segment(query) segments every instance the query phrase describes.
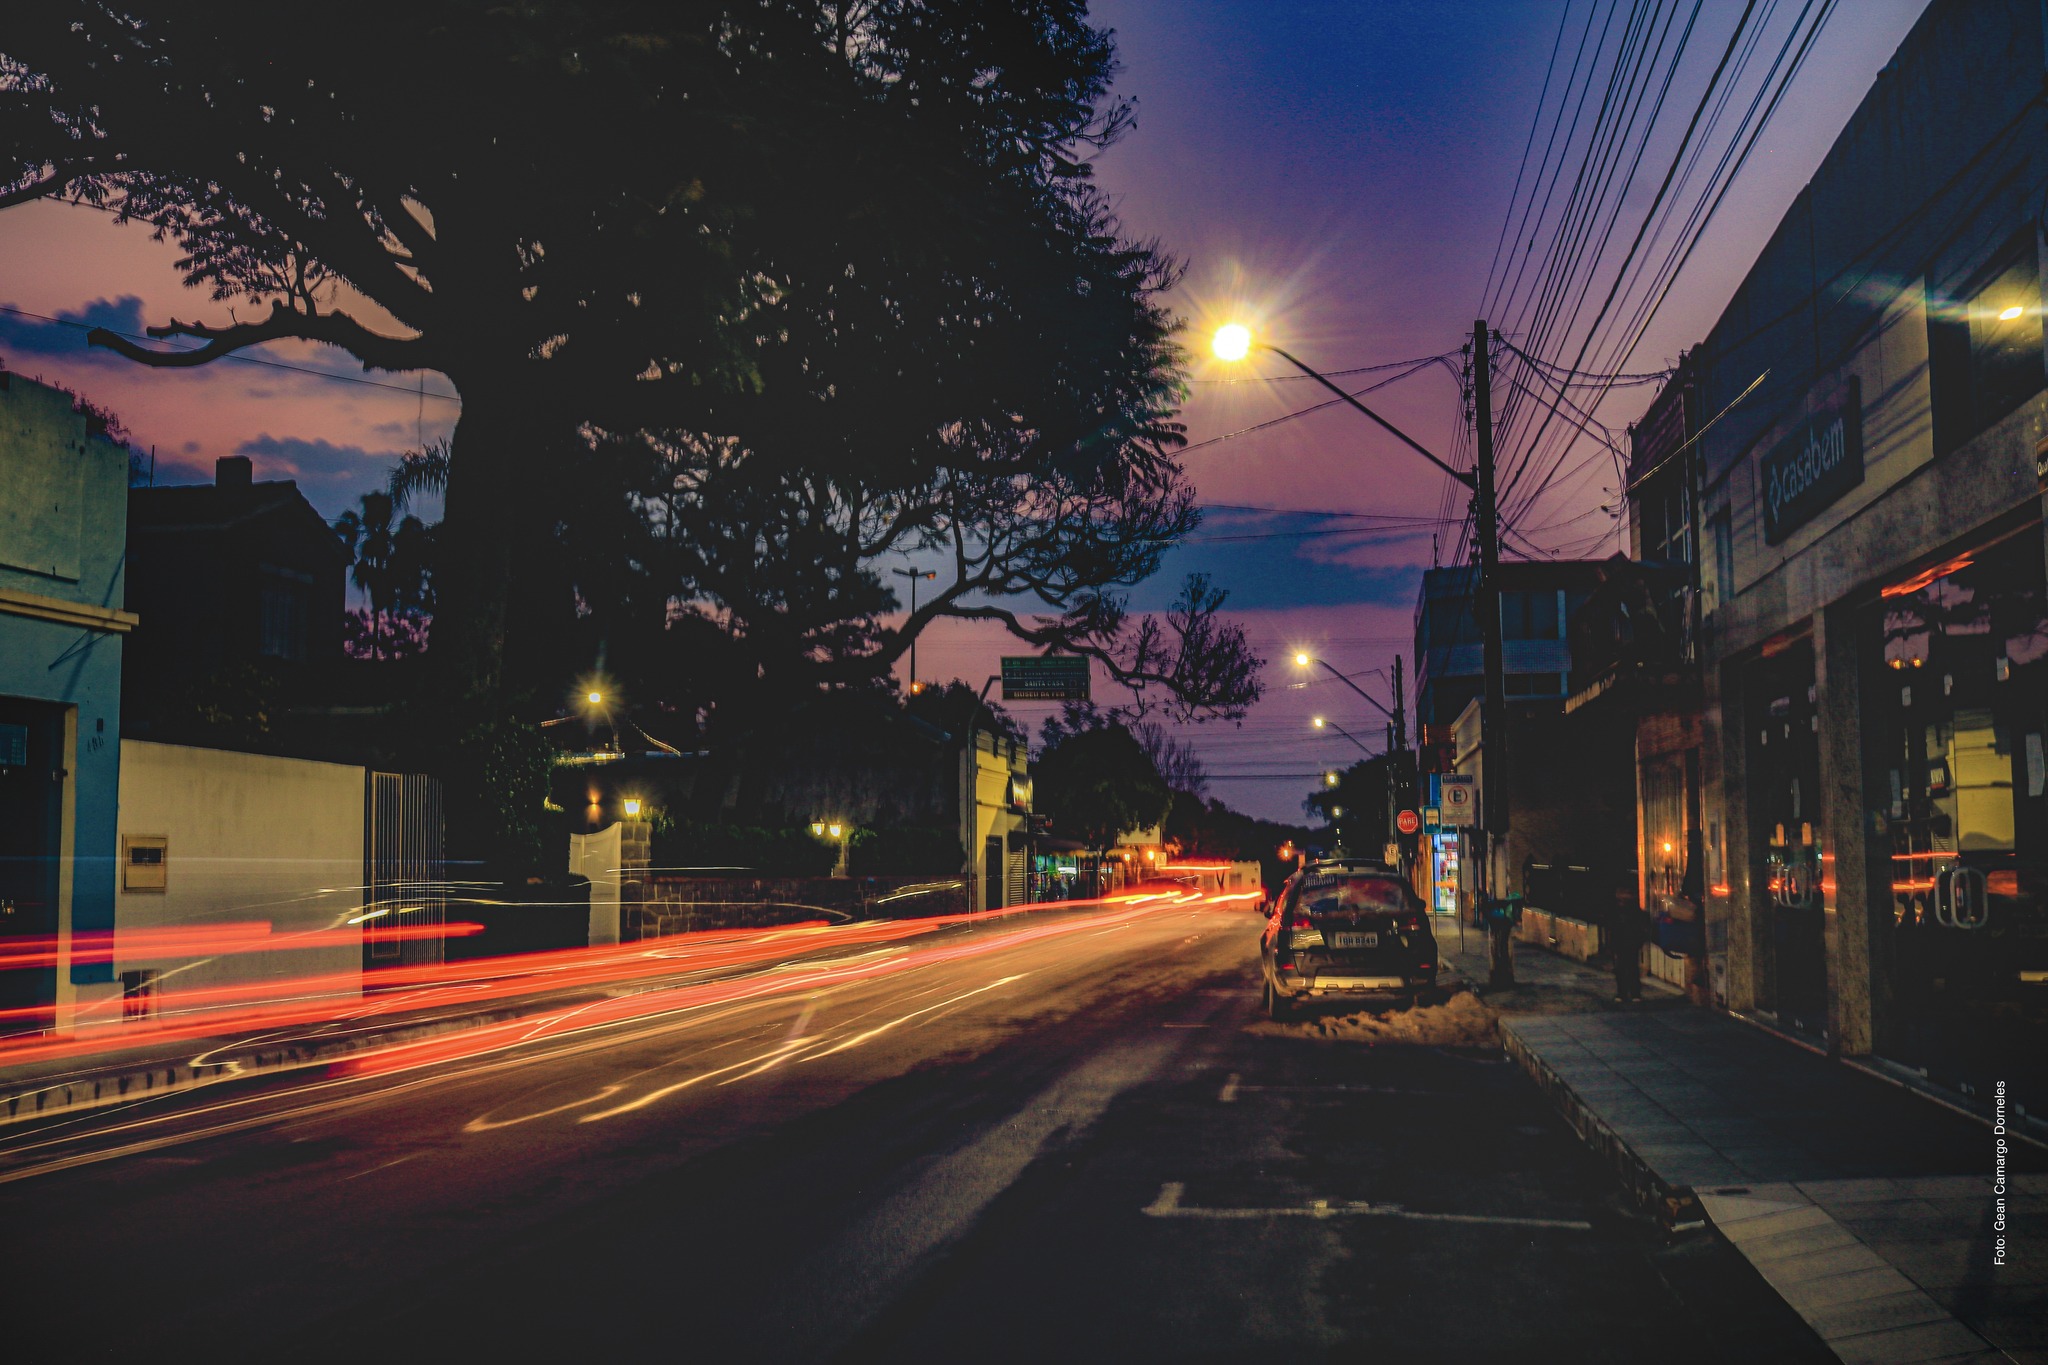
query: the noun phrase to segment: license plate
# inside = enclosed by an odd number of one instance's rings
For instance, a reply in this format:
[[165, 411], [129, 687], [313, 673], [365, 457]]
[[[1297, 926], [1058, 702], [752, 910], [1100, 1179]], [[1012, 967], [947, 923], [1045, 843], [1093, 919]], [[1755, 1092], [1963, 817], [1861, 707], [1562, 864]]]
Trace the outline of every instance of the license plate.
[[1354, 948], [1372, 948], [1377, 946], [1379, 935], [1375, 932], [1357, 932], [1345, 933], [1341, 932], [1329, 935], [1330, 946], [1337, 949]]

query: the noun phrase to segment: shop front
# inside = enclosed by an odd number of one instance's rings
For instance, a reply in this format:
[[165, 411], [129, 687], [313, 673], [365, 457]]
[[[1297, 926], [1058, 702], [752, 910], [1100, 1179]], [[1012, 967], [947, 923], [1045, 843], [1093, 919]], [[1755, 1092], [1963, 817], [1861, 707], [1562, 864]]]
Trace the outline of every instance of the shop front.
[[2048, 612], [2041, 524], [2001, 532], [1886, 586], [1864, 619], [1865, 718], [1872, 823], [1887, 865], [1873, 885], [1883, 897], [1872, 920], [1890, 933], [1876, 964], [1890, 998], [1877, 1017], [1877, 1052], [1963, 1095], [1988, 1096], [2001, 1080], [2027, 1112], [2048, 1114], [2048, 755]]

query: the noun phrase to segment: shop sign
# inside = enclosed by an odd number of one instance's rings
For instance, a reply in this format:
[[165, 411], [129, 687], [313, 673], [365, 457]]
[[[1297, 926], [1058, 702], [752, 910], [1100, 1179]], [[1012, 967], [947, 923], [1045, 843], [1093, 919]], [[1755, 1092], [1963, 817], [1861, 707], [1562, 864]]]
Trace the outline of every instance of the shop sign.
[[1859, 378], [1851, 376], [1840, 388], [1833, 399], [1799, 424], [1791, 434], [1759, 459], [1765, 542], [1774, 546], [1862, 481], [1864, 476]]
[[1004, 701], [1084, 701], [1090, 698], [1089, 660], [1083, 656], [1004, 656], [1000, 659]]

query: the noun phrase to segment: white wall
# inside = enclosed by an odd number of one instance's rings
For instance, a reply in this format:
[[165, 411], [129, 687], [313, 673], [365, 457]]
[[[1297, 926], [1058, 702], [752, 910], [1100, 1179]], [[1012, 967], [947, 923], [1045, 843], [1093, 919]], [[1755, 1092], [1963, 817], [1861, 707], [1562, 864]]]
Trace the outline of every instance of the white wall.
[[593, 945], [618, 943], [620, 934], [622, 846], [622, 826], [615, 823], [591, 835], [569, 834], [568, 872], [589, 878], [589, 917], [588, 942]]
[[[361, 929], [348, 923], [363, 906], [366, 770], [353, 766], [122, 740], [118, 822], [122, 836], [161, 836], [167, 839], [165, 890], [123, 890], [122, 867], [116, 875], [116, 971], [156, 968], [164, 992], [316, 975], [337, 977], [343, 990], [360, 990]], [[270, 924], [270, 937], [282, 945], [310, 931], [331, 931], [332, 945], [247, 952], [208, 952], [165, 958], [136, 957], [130, 948], [139, 932], [171, 926], [187, 928], [254, 922]]]

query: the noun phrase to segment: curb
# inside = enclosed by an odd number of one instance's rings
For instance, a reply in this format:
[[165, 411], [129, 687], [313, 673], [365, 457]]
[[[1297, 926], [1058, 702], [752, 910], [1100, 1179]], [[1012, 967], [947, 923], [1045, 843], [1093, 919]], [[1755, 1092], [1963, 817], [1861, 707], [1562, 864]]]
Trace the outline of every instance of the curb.
[[[230, 1082], [312, 1068], [367, 1051], [513, 1022], [560, 1006], [558, 1001], [543, 1007], [461, 1015], [323, 1043], [312, 1042], [266, 1047], [198, 1067], [188, 1062], [154, 1062], [136, 1067], [44, 1083], [26, 1082], [27, 1088], [0, 1095], [0, 1128], [142, 1100], [194, 1091]], [[236, 1044], [230, 1040], [209, 1051], [231, 1050]]]
[[1691, 1185], [1669, 1183], [1590, 1107], [1520, 1035], [1510, 1017], [1502, 1017], [1498, 1023], [1503, 1049], [1553, 1102], [1584, 1142], [1609, 1163], [1637, 1204], [1660, 1220], [1667, 1232], [1678, 1233], [1705, 1227], [1705, 1213]]

